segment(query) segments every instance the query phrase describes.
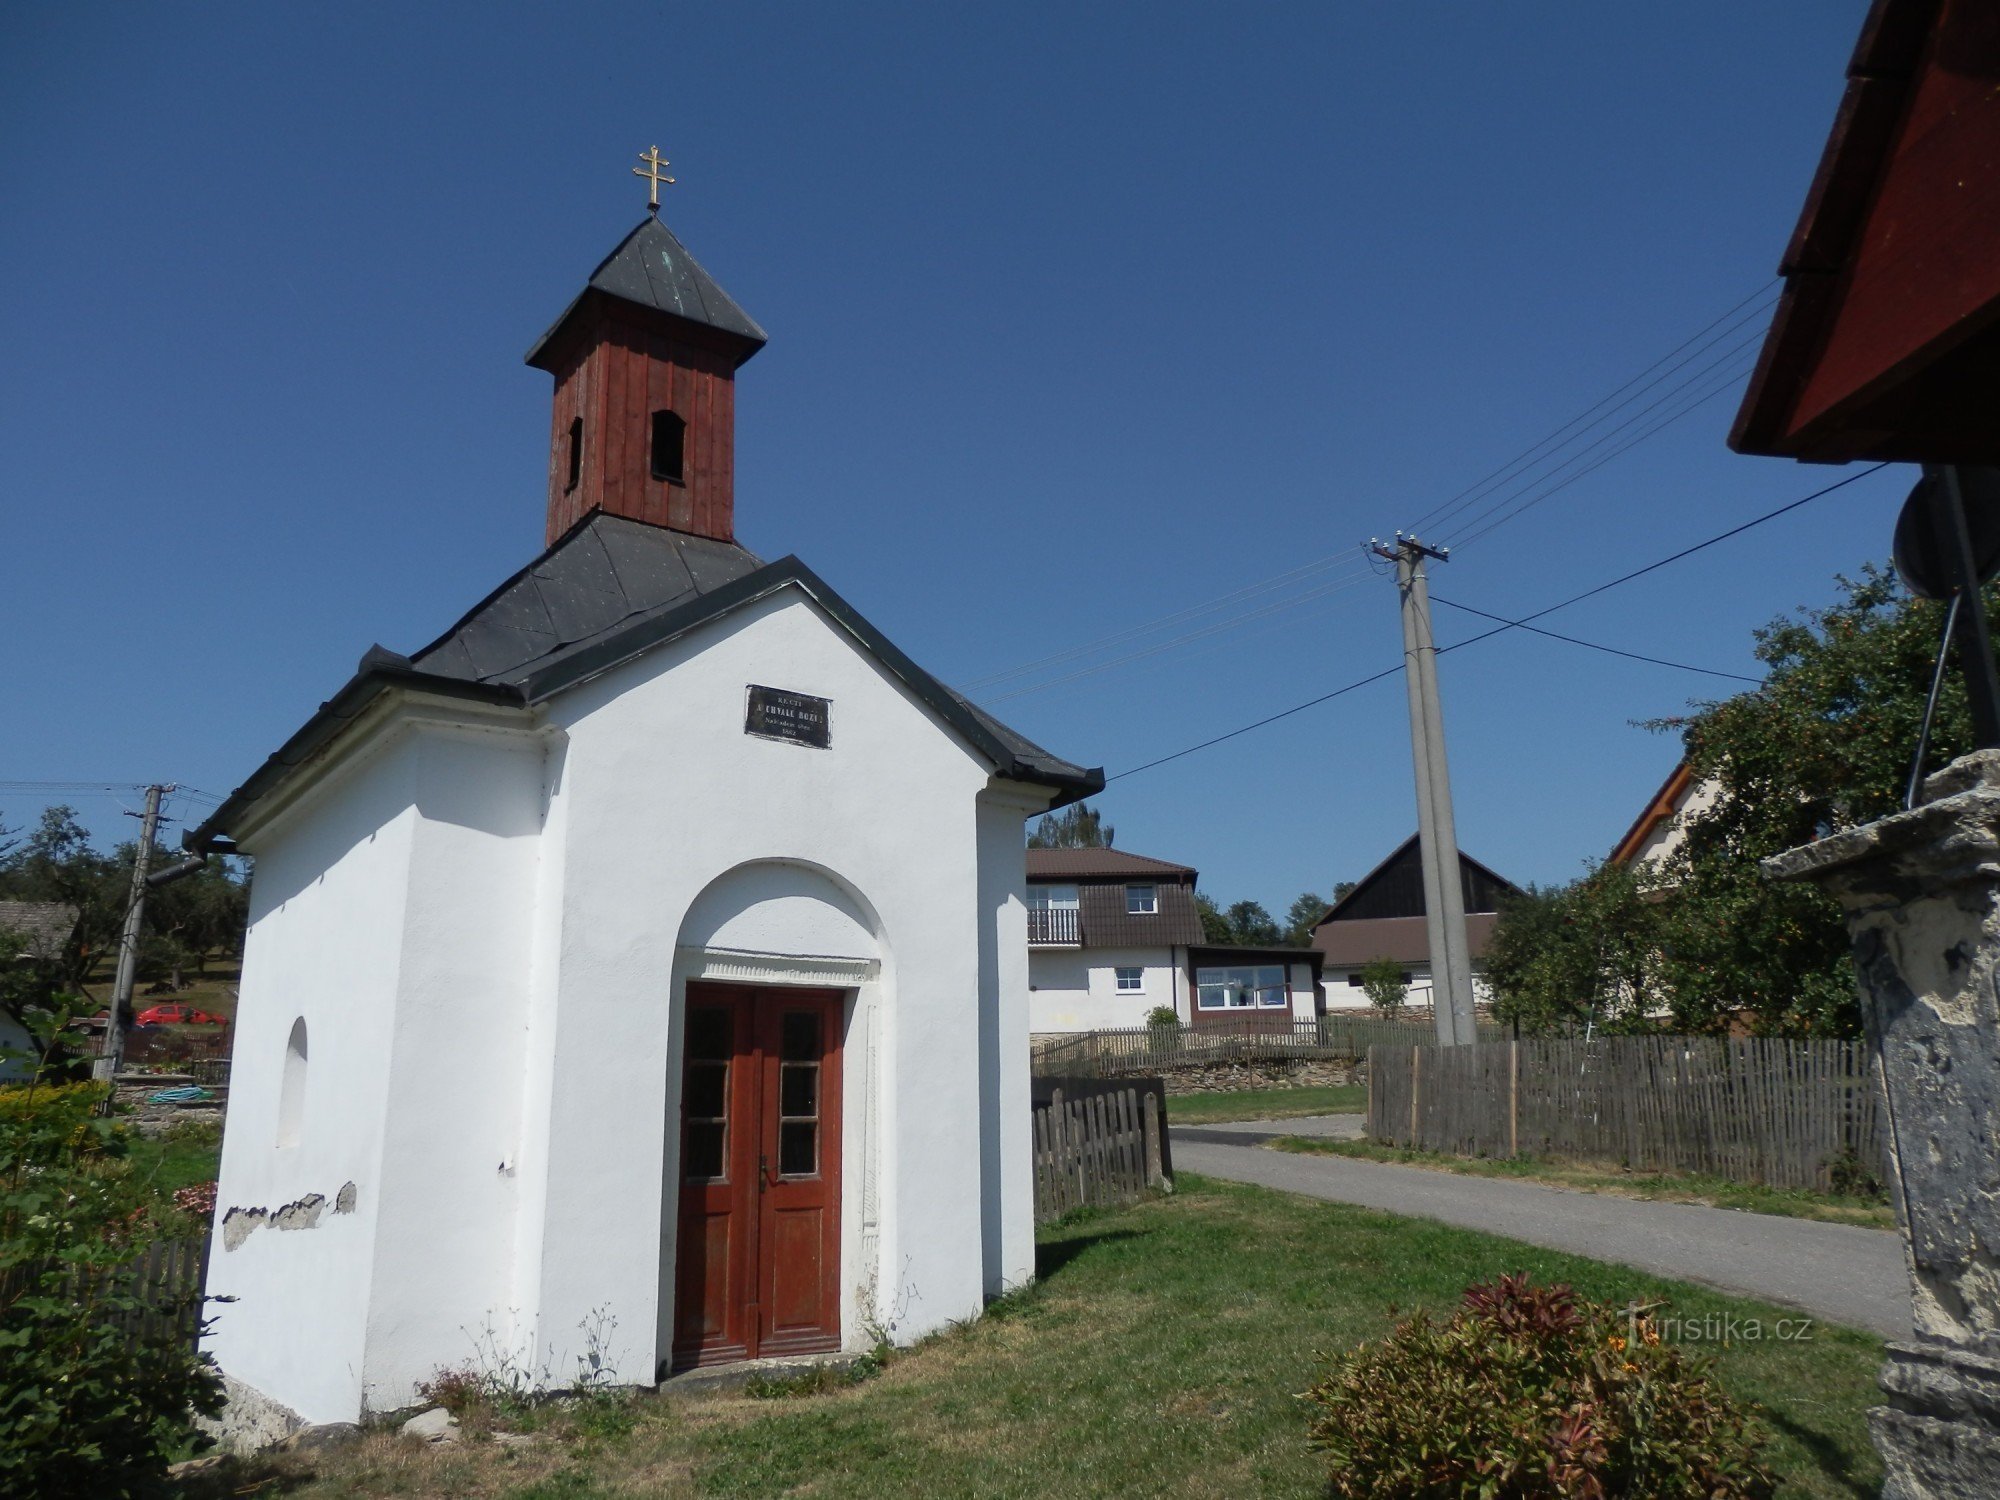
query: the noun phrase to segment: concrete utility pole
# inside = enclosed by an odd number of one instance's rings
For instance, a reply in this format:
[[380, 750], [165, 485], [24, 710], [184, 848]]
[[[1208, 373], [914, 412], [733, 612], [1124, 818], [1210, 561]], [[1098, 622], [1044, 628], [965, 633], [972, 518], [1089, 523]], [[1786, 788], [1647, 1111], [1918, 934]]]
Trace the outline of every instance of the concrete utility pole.
[[163, 795], [174, 788], [156, 784], [147, 786], [142, 825], [121, 939], [103, 1050], [92, 1072], [96, 1078], [109, 1079], [122, 1067], [146, 896], [148, 889], [148, 877]]
[[1424, 560], [1446, 561], [1447, 553], [1400, 534], [1393, 549], [1374, 542], [1373, 551], [1396, 564], [1406, 662], [1406, 683], [1411, 727], [1435, 1023], [1438, 1043], [1445, 1046], [1471, 1044], [1476, 1038], [1463, 889], [1447, 763]]

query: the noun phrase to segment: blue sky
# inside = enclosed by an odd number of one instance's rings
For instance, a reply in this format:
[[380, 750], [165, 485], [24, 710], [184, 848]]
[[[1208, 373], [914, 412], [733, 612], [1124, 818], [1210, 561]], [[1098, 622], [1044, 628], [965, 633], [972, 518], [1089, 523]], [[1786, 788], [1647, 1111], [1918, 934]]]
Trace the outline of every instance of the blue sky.
[[[644, 209], [633, 154], [656, 142], [674, 163], [666, 219], [772, 338], [739, 378], [738, 534], [763, 556], [797, 552], [921, 663], [961, 686], [1155, 622], [1296, 569], [1290, 583], [973, 694], [1060, 753], [1116, 772], [1340, 686], [1400, 657], [1393, 587], [1359, 568], [1357, 543], [1433, 511], [1771, 281], [1837, 103], [1863, 3], [1132, 6], [12, 6], [1, 12], [0, 481], [7, 487], [9, 708], [0, 721], [0, 778], [236, 785], [347, 676], [369, 643], [418, 647], [540, 548], [550, 385], [520, 357]], [[1732, 685], [1512, 632], [1440, 662], [1461, 846], [1517, 880], [1560, 881], [1609, 848], [1675, 761], [1675, 745], [1633, 726]], [[1197, 864], [1211, 894], [1271, 905], [1364, 872], [1415, 826], [1403, 687], [1393, 678], [1209, 751], [1115, 782], [1100, 804], [1124, 847]], [[1438, 595], [1501, 614], [1539, 609], [1842, 476], [1726, 451], [1737, 385], [1463, 550], [1433, 578]], [[1726, 671], [1754, 672], [1750, 630], [1782, 610], [1831, 598], [1834, 574], [1884, 554], [1908, 472], [1888, 470], [1725, 546], [1546, 620], [1550, 629]], [[115, 797], [76, 799], [107, 838], [129, 830]], [[1004, 694], [1140, 651], [1151, 654], [1018, 696]], [[44, 798], [0, 797], [0, 822], [28, 820]], [[1692, 374], [1763, 326], [1758, 318], [1681, 373]], [[1441, 608], [1441, 641], [1485, 627]]]

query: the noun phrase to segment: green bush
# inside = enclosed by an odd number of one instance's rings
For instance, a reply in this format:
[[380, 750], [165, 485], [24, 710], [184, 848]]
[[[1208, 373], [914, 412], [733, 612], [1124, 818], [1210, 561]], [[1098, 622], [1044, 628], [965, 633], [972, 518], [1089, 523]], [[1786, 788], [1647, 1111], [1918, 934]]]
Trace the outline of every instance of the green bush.
[[1158, 1005], [1149, 1011], [1146, 1018], [1146, 1025], [1153, 1028], [1171, 1028], [1178, 1029], [1180, 1022], [1179, 1016], [1174, 1007], [1167, 1005]]
[[1647, 1311], [1626, 1311], [1584, 1301], [1567, 1287], [1535, 1288], [1523, 1277], [1503, 1277], [1499, 1282], [1467, 1288], [1462, 1307], [1442, 1324], [1419, 1311], [1380, 1341], [1339, 1358], [1305, 1397], [1319, 1408], [1309, 1437], [1331, 1460], [1331, 1493], [1338, 1497], [1505, 1497], [1509, 1500], [1703, 1497], [1707, 1500], [1741, 1500], [1773, 1494], [1775, 1478], [1762, 1464], [1755, 1410], [1732, 1401], [1718, 1386], [1705, 1362], [1661, 1341]]
[[145, 1244], [148, 1205], [124, 1164], [127, 1136], [114, 1122], [96, 1114], [103, 1088], [27, 1086], [0, 1090], [0, 1494], [48, 1497], [123, 1497], [155, 1488], [172, 1453], [185, 1442], [188, 1415], [220, 1410], [221, 1386], [212, 1364], [171, 1327], [178, 1306], [134, 1296], [126, 1269]]

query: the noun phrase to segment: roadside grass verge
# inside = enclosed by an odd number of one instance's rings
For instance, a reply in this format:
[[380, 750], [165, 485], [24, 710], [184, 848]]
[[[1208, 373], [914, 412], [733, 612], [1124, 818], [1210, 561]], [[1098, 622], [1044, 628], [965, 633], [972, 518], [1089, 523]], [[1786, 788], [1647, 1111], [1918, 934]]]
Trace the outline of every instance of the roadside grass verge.
[[[1465, 1285], [1516, 1271], [1616, 1303], [1669, 1299], [1682, 1317], [1774, 1320], [1796, 1314], [1462, 1229], [1183, 1175], [1178, 1193], [1124, 1210], [1082, 1215], [1042, 1234], [1038, 1283], [995, 1304], [986, 1318], [893, 1356], [877, 1377], [778, 1402], [739, 1396], [632, 1399], [630, 1430], [604, 1437], [552, 1425], [534, 1446], [510, 1449], [486, 1442], [427, 1449], [382, 1433], [345, 1452], [234, 1465], [182, 1490], [186, 1497], [254, 1493], [308, 1498], [446, 1494], [500, 1500], [594, 1500], [598, 1497], [812, 1495], [817, 1497], [1312, 1496], [1325, 1493], [1324, 1468], [1303, 1442], [1309, 1412], [1298, 1399], [1331, 1353], [1380, 1335], [1411, 1309], [1451, 1309]], [[1863, 1423], [1882, 1349], [1879, 1339], [1825, 1325], [1800, 1342], [1736, 1342], [1714, 1354], [1727, 1388], [1764, 1406], [1787, 1496], [1872, 1497], [1881, 1478]]]
[[1657, 1201], [1686, 1202], [1756, 1213], [1888, 1229], [1894, 1229], [1893, 1209], [1883, 1200], [1794, 1189], [1778, 1189], [1701, 1174], [1625, 1170], [1608, 1164], [1576, 1164], [1541, 1158], [1468, 1158], [1362, 1140], [1345, 1141], [1288, 1136], [1266, 1142], [1274, 1149], [1301, 1154], [1323, 1154], [1486, 1177], [1522, 1179], [1568, 1189]]
[[1274, 1088], [1170, 1096], [1167, 1102], [1168, 1123], [1192, 1125], [1219, 1122], [1276, 1119], [1328, 1114], [1363, 1114], [1367, 1106], [1367, 1090], [1364, 1084]]

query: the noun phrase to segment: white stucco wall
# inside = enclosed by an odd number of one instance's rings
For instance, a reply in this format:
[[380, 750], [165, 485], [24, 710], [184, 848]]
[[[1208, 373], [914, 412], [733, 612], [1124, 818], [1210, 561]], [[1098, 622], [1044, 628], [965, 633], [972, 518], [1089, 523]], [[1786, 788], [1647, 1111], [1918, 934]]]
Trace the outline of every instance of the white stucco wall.
[[[1187, 1013], [1185, 950], [1163, 947], [1130, 948], [1037, 946], [1026, 949], [1029, 984], [1029, 1027], [1035, 1035], [1145, 1026], [1149, 1012], [1159, 1005], [1173, 1006], [1185, 1020]], [[1120, 993], [1115, 986], [1118, 967], [1142, 968], [1144, 989], [1138, 993]]]
[[[681, 1006], [688, 974], [740, 961], [765, 984], [840, 963], [849, 997], [844, 1057], [842, 1326], [851, 1345], [880, 1327], [905, 1340], [978, 1313], [986, 1296], [1032, 1275], [1023, 822], [1049, 794], [1006, 784], [799, 592], [786, 591], [604, 673], [528, 715], [432, 704], [410, 724], [355, 732], [295, 806], [269, 813], [242, 845], [258, 859], [221, 1194], [223, 1206], [273, 1206], [355, 1182], [354, 1208], [305, 1230], [259, 1229], [231, 1250], [218, 1243], [211, 1286], [240, 1295], [213, 1344], [226, 1371], [315, 1421], [400, 1405], [438, 1367], [500, 1352], [529, 1373], [567, 1382], [593, 1322], [605, 1332], [600, 1351], [624, 1381], [653, 1380], [669, 1333]], [[743, 733], [745, 687], [752, 681], [831, 699], [830, 749], [764, 740]], [[281, 1153], [272, 1145], [284, 1036], [301, 1013], [311, 1029], [308, 1102], [301, 1146]]]
[[[1328, 1011], [1370, 1010], [1372, 1006], [1365, 989], [1357, 983], [1349, 984], [1350, 975], [1357, 979], [1363, 971], [1357, 967], [1352, 969], [1328, 968], [1323, 972], [1322, 981]], [[1412, 979], [1405, 992], [1405, 1005], [1427, 1007], [1432, 1004], [1432, 982], [1427, 966], [1410, 965]], [[1482, 970], [1475, 969], [1472, 974], [1475, 1004], [1490, 1004], [1493, 996]]]

